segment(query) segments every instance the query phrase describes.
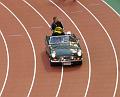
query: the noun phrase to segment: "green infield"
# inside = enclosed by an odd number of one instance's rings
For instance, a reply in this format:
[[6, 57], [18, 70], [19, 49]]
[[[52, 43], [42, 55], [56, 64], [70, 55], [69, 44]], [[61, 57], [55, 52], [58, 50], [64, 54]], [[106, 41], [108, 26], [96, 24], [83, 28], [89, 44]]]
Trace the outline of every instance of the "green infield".
[[106, 4], [107, 3], [120, 14], [120, 0], [105, 0]]

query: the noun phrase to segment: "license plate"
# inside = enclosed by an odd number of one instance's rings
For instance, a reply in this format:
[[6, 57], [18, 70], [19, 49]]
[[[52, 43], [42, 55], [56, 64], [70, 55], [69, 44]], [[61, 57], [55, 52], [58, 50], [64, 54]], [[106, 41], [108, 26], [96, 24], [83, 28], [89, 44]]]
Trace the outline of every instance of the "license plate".
[[71, 62], [64, 62], [63, 65], [71, 65]]

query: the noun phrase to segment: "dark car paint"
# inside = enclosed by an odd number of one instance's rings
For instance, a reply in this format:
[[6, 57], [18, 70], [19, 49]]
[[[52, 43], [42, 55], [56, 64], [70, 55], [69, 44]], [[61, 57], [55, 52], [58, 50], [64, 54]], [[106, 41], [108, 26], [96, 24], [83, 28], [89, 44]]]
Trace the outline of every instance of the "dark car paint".
[[[71, 41], [74, 43], [70, 44], [71, 43], [67, 44], [69, 43], [59, 44], [54, 44], [50, 45], [49, 42], [50, 36], [46, 36], [46, 50], [49, 56], [50, 60], [54, 60], [53, 59], [51, 56], [51, 52], [53, 51], [57, 52], [56, 53], [57, 58], [60, 58], [62, 56], [75, 56], [76, 58], [77, 54], [72, 52], [71, 49], [74, 50], [81, 50], [81, 48], [77, 38], [76, 39], [75, 35], [73, 35], [73, 39]], [[80, 62], [75, 61], [78, 63]], [[73, 46], [76, 45], [78, 46]], [[82, 57], [81, 55], [80, 58]], [[72, 63], [74, 63], [73, 61]]]

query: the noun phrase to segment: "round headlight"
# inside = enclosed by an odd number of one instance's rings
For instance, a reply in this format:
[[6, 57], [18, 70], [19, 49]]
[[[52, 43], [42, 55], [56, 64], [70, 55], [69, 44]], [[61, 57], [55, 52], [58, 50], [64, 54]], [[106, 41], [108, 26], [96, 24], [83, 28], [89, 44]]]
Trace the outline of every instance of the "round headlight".
[[55, 58], [56, 54], [55, 52], [56, 51], [52, 52], [51, 56], [54, 58]]
[[80, 50], [77, 52], [78, 56], [81, 56], [82, 55], [82, 51]]

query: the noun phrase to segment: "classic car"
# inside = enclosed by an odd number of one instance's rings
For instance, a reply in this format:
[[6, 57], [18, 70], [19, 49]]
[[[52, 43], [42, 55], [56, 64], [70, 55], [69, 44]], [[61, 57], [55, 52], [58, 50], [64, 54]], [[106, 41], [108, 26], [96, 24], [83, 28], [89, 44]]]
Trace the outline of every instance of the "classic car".
[[79, 39], [74, 35], [76, 34], [64, 34], [66, 35], [52, 36], [46, 36], [45, 42], [46, 46], [46, 53], [48, 54], [50, 63], [51, 66], [60, 65], [71, 65], [80, 64], [81, 66], [82, 62], [82, 51], [79, 43]]

